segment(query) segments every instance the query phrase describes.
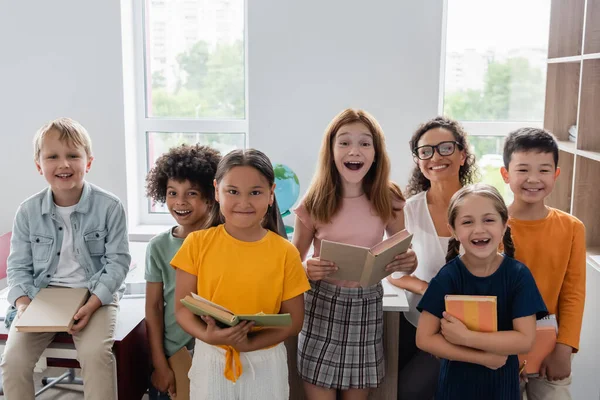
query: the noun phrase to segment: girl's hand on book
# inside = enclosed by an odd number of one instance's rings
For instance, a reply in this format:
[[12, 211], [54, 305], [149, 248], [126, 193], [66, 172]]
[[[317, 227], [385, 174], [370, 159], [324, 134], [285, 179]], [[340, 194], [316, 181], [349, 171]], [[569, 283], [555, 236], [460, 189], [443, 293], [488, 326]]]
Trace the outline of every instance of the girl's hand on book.
[[325, 278], [339, 268], [334, 263], [327, 261], [323, 261], [318, 257], [307, 259], [306, 268], [307, 276], [310, 280], [317, 281]]
[[505, 365], [508, 358], [508, 356], [504, 355], [499, 355], [492, 353], [488, 353], [483, 353], [481, 358], [482, 362], [481, 364], [488, 368], [492, 370], [496, 370], [500, 368]]
[[468, 346], [468, 339], [471, 332], [460, 320], [454, 317], [448, 313], [444, 311], [443, 313], [443, 317], [441, 320], [441, 333], [447, 341], [453, 344], [460, 346]]
[[549, 381], [556, 381], [568, 378], [571, 374], [571, 360], [572, 348], [561, 343], [557, 343], [554, 349], [546, 358], [542, 363], [540, 369], [540, 378], [545, 378]]
[[226, 328], [218, 328], [214, 319], [208, 316], [202, 316], [201, 318], [207, 325], [203, 341], [212, 345], [227, 345], [235, 347], [237, 343], [247, 340], [247, 336], [250, 330], [254, 326], [254, 322], [243, 321], [235, 326]]
[[394, 272], [404, 272], [402, 273], [410, 274], [414, 272], [418, 264], [416, 254], [413, 249], [408, 249], [407, 251], [396, 256], [393, 261], [386, 266], [386, 272], [390, 274]]
[[154, 387], [155, 388], [162, 393], [168, 393], [172, 398], [177, 396], [176, 395], [175, 376], [173, 370], [167, 365], [156, 369], [152, 373], [151, 378], [151, 382]]

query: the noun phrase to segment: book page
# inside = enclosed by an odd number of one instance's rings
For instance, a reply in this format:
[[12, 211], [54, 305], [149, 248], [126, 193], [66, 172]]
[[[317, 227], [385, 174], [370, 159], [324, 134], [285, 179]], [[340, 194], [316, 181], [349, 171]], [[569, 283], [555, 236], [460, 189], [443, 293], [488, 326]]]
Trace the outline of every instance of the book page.
[[387, 238], [370, 249], [371, 253], [376, 256], [380, 254], [386, 250], [392, 247], [396, 244], [407, 238], [411, 234], [407, 231], [403, 230]]
[[226, 312], [230, 314], [235, 315], [234, 313], [224, 307], [210, 301], [194, 293], [190, 293], [194, 299], [206, 304], [210, 305], [222, 311]]
[[360, 281], [365, 266], [365, 262], [369, 253], [369, 249], [367, 248], [340, 243], [323, 240], [321, 243], [320, 258], [321, 260], [334, 262], [338, 269], [329, 275], [328, 278], [340, 280], [356, 281]]

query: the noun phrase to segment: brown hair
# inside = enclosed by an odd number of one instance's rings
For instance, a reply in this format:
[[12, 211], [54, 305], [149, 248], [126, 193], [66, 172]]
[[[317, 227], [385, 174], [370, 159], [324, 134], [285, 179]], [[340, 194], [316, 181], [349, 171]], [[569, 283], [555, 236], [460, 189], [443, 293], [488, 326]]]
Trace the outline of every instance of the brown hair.
[[[454, 228], [458, 211], [464, 199], [471, 195], [475, 195], [489, 199], [492, 201], [496, 210], [500, 215], [502, 221], [506, 226], [508, 219], [508, 209], [501, 195], [496, 188], [488, 184], [480, 183], [464, 186], [452, 196], [448, 210], [448, 223]], [[504, 253], [509, 257], [514, 257], [515, 248], [512, 239], [510, 227], [507, 225], [503, 240]], [[460, 242], [453, 237], [449, 243], [446, 258], [447, 262], [459, 255]]]
[[386, 151], [384, 134], [379, 124], [372, 115], [363, 110], [345, 109], [330, 122], [323, 136], [316, 173], [304, 199], [304, 204], [313, 219], [323, 223], [328, 223], [341, 206], [342, 188], [341, 176], [338, 171], [333, 158], [333, 144], [337, 133], [342, 126], [358, 122], [364, 124], [369, 130], [372, 136], [375, 153], [375, 160], [362, 181], [364, 191], [375, 211], [385, 222], [396, 216], [392, 203], [393, 199], [404, 200], [401, 191], [398, 186], [389, 180], [390, 170], [390, 161]]
[[[469, 184], [474, 183], [477, 178], [477, 170], [475, 157], [471, 152], [468, 142], [467, 135], [462, 126], [456, 121], [447, 117], [442, 116], [438, 116], [420, 125], [411, 138], [409, 143], [411, 151], [414, 155], [420, 139], [425, 133], [432, 129], [441, 128], [448, 130], [452, 133], [456, 142], [459, 143], [459, 150], [464, 150], [466, 156], [464, 165], [459, 168], [459, 179], [461, 186], [465, 186]], [[418, 165], [414, 166], [406, 191], [407, 198], [427, 190], [431, 187], [431, 182], [424, 175], [421, 171]]]
[[34, 147], [34, 161], [38, 162], [44, 137], [52, 130], [56, 130], [60, 134], [59, 139], [61, 141], [65, 141], [74, 147], [83, 147], [89, 159], [92, 155], [92, 146], [90, 136], [85, 128], [75, 120], [68, 118], [59, 118], [47, 123], [39, 129], [34, 137], [33, 143]]

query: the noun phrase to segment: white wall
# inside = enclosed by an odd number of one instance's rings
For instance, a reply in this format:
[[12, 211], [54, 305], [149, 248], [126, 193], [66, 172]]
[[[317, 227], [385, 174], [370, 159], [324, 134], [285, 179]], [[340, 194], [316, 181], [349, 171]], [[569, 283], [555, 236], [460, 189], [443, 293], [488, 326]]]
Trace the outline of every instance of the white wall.
[[47, 121], [62, 116], [69, 116], [81, 122], [91, 134], [95, 159], [88, 180], [114, 193], [126, 202], [126, 193], [123, 100], [120, 17], [120, 4], [116, 1], [97, 1], [93, 2], [73, 0], [39, 1], [34, 2], [0, 0], [0, 169], [2, 173], [2, 195], [0, 199], [0, 233], [11, 229], [15, 211], [22, 200], [45, 187], [45, 180], [34, 170], [32, 140], [35, 131]]
[[266, 152], [273, 161], [287, 164], [299, 175], [302, 193], [306, 190], [314, 172], [322, 135], [327, 125], [336, 114], [346, 107], [364, 108], [375, 116], [383, 127], [392, 164], [392, 178], [404, 186], [413, 164], [407, 142], [418, 124], [436, 115], [438, 104], [442, 19], [442, 1], [411, 1], [311, 0], [297, 1], [263, 0], [252, 2], [248, 10], [249, 101], [250, 145]]

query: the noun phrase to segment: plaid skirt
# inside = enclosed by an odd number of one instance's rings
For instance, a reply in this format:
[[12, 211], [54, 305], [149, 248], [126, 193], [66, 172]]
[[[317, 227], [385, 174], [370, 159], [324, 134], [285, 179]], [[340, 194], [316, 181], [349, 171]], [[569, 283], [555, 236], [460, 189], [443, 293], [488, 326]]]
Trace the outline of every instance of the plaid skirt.
[[304, 381], [320, 387], [337, 389], [374, 388], [380, 385], [385, 374], [383, 340], [383, 289], [381, 284], [368, 288], [348, 288], [336, 286], [323, 281], [311, 282], [311, 289], [305, 294], [305, 316], [303, 326], [298, 338], [297, 366], [300, 375]]

